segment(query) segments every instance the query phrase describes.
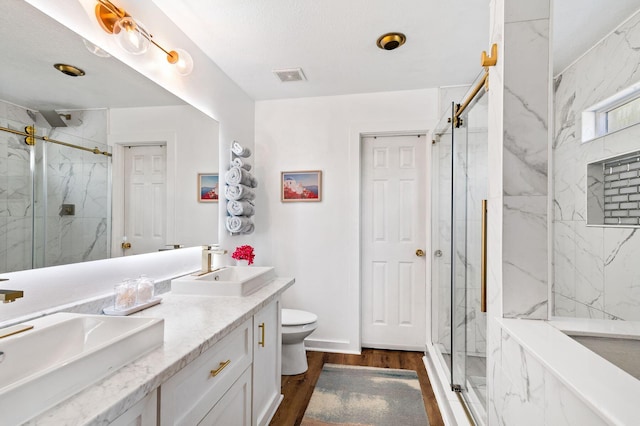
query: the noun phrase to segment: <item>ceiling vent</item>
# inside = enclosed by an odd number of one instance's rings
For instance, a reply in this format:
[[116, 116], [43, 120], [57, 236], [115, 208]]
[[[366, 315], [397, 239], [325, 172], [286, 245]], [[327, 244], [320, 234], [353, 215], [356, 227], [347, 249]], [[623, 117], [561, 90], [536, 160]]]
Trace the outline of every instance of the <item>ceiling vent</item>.
[[274, 70], [273, 72], [280, 80], [282, 82], [306, 81], [306, 78], [301, 68], [295, 68], [293, 69], [288, 69]]

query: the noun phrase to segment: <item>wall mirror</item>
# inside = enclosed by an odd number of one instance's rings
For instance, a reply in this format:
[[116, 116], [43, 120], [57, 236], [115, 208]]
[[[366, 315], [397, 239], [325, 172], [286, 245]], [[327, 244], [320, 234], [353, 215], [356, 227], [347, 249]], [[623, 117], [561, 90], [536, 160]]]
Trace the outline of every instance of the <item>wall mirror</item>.
[[[34, 126], [37, 137], [47, 137], [62, 144], [37, 139], [33, 146], [26, 144], [24, 135], [0, 130], [0, 273], [158, 251], [179, 245], [192, 246], [217, 240], [217, 204], [198, 204], [197, 177], [198, 172], [218, 173], [218, 123], [95, 46], [88, 43], [72, 31], [23, 1], [11, 0], [0, 15], [0, 53], [4, 60], [0, 72], [0, 127], [21, 132], [28, 126]], [[70, 76], [74, 71], [65, 67], [66, 74], [54, 68], [57, 63], [72, 65], [84, 71], [84, 76]], [[93, 149], [109, 155], [92, 153]]]

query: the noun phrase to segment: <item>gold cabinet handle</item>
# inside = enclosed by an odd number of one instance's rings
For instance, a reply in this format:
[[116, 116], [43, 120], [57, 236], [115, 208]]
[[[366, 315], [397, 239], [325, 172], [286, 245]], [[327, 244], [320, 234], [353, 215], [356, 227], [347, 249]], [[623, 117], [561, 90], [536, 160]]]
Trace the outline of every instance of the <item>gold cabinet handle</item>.
[[261, 346], [264, 347], [265, 345], [265, 323], [263, 322], [258, 326], [261, 330], [261, 340], [257, 343]]
[[210, 371], [210, 377], [214, 377], [216, 376], [225, 368], [230, 364], [231, 360], [230, 359], [224, 362], [220, 362], [218, 368]]
[[424, 257], [425, 256], [425, 252], [421, 249], [417, 249], [415, 253], [416, 255], [416, 256], [420, 257]]

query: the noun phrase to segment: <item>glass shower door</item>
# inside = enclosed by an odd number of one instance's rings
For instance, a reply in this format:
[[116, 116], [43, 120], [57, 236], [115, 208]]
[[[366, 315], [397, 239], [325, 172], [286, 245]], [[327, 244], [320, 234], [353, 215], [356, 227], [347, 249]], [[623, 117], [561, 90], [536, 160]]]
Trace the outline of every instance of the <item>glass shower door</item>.
[[483, 244], [483, 212], [488, 193], [487, 182], [487, 128], [486, 98], [481, 91], [468, 107], [453, 130], [453, 145], [452, 248], [452, 318], [452, 383], [462, 395], [478, 425], [485, 423], [486, 340], [486, 314], [482, 306]]

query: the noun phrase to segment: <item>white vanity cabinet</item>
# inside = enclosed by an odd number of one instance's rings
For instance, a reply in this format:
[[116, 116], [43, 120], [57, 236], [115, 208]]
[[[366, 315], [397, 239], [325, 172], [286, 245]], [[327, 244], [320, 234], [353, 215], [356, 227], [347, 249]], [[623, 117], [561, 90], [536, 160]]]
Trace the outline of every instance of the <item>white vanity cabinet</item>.
[[194, 426], [192, 425], [259, 426], [268, 425], [282, 399], [281, 390], [281, 354], [280, 299], [276, 298], [246, 321], [161, 385], [159, 394], [160, 408], [159, 424], [163, 426], [175, 425]]
[[[251, 366], [253, 347], [253, 320], [249, 319], [160, 386], [160, 425], [178, 425], [191, 426], [200, 424], [206, 419], [217, 404], [222, 403], [225, 395]], [[244, 407], [229, 414], [232, 418], [237, 419], [231, 424], [244, 425], [240, 420], [245, 413], [251, 413], [250, 398], [244, 398]], [[250, 382], [247, 391], [250, 396]]]
[[280, 301], [278, 297], [254, 315], [253, 322], [254, 341], [253, 370], [253, 414], [252, 426], [263, 426], [269, 423], [282, 399], [281, 390], [281, 339], [280, 316]]
[[110, 423], [110, 426], [157, 426], [157, 407], [158, 405], [157, 390], [155, 390]]

